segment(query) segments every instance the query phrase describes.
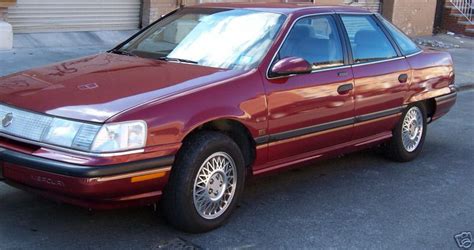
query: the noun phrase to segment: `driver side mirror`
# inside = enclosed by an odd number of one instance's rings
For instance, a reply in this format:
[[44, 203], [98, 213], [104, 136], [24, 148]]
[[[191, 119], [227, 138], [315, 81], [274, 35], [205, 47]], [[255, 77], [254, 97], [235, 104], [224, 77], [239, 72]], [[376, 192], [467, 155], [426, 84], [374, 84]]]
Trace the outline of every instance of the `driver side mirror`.
[[302, 58], [296, 57], [288, 57], [280, 60], [276, 63], [275, 63], [271, 69], [271, 75], [274, 76], [286, 76], [296, 74], [304, 74], [311, 73], [312, 71], [312, 66], [309, 62]]

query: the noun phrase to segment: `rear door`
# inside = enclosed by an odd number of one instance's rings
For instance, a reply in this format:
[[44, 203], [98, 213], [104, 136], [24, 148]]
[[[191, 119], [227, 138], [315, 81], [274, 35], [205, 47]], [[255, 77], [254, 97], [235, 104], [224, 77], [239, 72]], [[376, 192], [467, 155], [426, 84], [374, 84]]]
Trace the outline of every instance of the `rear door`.
[[347, 38], [350, 44], [353, 64], [352, 69], [354, 77], [355, 116], [356, 120], [353, 139], [359, 139], [371, 136], [379, 136], [392, 130], [396, 124], [403, 108], [404, 98], [406, 92], [408, 88], [410, 76], [410, 66], [402, 55], [395, 44], [384, 30], [374, 15], [368, 14], [342, 14], [340, 16], [346, 30]]

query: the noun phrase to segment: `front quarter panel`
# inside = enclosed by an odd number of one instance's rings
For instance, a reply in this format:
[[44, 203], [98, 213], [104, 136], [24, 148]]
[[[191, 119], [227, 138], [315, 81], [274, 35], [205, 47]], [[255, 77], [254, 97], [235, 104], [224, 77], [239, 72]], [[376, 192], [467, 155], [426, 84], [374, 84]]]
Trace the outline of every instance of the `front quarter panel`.
[[147, 147], [152, 147], [170, 145], [179, 145], [188, 134], [198, 127], [210, 121], [222, 119], [232, 119], [240, 122], [247, 127], [253, 137], [258, 137], [259, 131], [266, 128], [266, 102], [263, 85], [257, 70], [250, 70], [237, 76], [215, 82], [202, 85], [198, 88], [175, 94], [167, 98], [148, 103], [142, 105], [110, 119], [109, 122], [117, 122], [131, 120], [145, 120], [148, 125], [148, 132]]

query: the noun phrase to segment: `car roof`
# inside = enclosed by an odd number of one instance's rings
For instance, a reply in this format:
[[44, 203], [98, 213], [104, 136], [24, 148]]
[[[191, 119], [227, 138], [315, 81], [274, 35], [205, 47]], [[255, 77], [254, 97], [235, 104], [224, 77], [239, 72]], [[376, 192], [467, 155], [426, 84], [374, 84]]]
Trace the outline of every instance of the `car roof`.
[[308, 4], [276, 3], [224, 3], [206, 3], [190, 6], [190, 8], [217, 8], [240, 9], [246, 9], [266, 12], [270, 12], [284, 14], [296, 14], [312, 12], [313, 13], [335, 13], [340, 12], [361, 13], [365, 13], [370, 14], [371, 12], [365, 9], [357, 7], [338, 5], [328, 5]]

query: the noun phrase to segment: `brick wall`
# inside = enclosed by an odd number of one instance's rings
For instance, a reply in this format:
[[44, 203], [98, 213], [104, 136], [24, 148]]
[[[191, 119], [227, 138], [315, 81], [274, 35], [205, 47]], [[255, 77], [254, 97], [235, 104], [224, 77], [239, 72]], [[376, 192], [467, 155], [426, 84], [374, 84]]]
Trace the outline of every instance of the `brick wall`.
[[459, 21], [458, 17], [451, 15], [452, 12], [456, 13], [460, 13], [456, 10], [450, 9], [446, 7], [443, 11], [443, 20], [441, 28], [445, 30], [460, 34], [464, 33], [465, 30], [463, 25], [459, 25], [458, 21]]
[[432, 34], [433, 30], [437, 0], [385, 0], [383, 6], [383, 15], [409, 35], [413, 36], [428, 35]]
[[464, 16], [460, 15], [460, 11], [453, 7], [451, 3], [447, 2], [443, 8], [443, 12], [441, 26], [440, 28], [445, 31], [449, 31], [458, 34], [462, 34], [473, 37], [474, 36], [474, 32], [470, 31], [470, 30], [474, 29], [474, 24], [470, 24]]

